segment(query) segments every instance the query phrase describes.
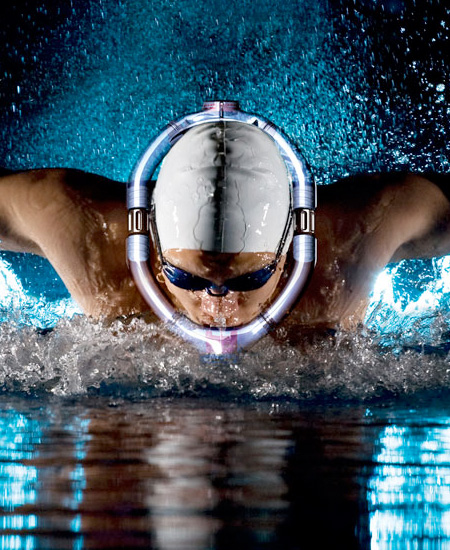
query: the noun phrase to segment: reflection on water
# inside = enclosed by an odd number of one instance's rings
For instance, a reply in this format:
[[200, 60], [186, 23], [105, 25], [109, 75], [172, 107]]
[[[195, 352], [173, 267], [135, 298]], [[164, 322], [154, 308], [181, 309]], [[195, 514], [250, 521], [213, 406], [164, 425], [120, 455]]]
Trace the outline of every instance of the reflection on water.
[[420, 419], [417, 424], [408, 421], [406, 426], [393, 424], [384, 429], [377, 441], [377, 452], [374, 457], [375, 467], [368, 485], [368, 496], [370, 515], [370, 530], [374, 548], [385, 548], [387, 543], [397, 540], [425, 544], [430, 548], [447, 546], [450, 542], [450, 418], [439, 418], [438, 426], [434, 425], [435, 419]]
[[[62, 427], [55, 416], [58, 412], [28, 405], [25, 413], [13, 408], [1, 411], [0, 422], [1, 439], [0, 444], [0, 508], [2, 512], [0, 520], [0, 549], [29, 549], [50, 547], [69, 548], [73, 549], [82, 548], [82, 538], [78, 535], [81, 525], [77, 507], [83, 498], [84, 481], [84, 469], [80, 462], [85, 456], [83, 449], [85, 441], [82, 436], [87, 436], [87, 422], [79, 418], [69, 419]], [[52, 460], [53, 451], [48, 452], [52, 442], [47, 435], [53, 431], [59, 438], [58, 449], [67, 448], [67, 452], [61, 452], [57, 460]], [[55, 530], [62, 539], [56, 547], [53, 543]], [[55, 431], [55, 421], [58, 425]]]
[[246, 549], [333, 548], [441, 548], [450, 542], [450, 420], [442, 403], [438, 409], [423, 403], [414, 409], [407, 406], [317, 406], [309, 409], [283, 405], [255, 404], [246, 406], [197, 400], [148, 400], [139, 403], [110, 401], [100, 398], [75, 401], [48, 400], [40, 403], [16, 398], [0, 412], [2, 438], [0, 444], [0, 549], [152, 548], [162, 550], [238, 548]]

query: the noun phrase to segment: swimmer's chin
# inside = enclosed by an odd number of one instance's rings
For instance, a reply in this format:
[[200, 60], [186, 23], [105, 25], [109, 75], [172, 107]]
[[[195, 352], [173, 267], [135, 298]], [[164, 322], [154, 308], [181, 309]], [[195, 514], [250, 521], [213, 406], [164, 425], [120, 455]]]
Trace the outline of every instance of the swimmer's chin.
[[187, 313], [185, 313], [186, 317], [196, 324], [207, 327], [216, 328], [232, 328], [241, 326], [250, 322], [256, 317], [254, 316], [248, 319], [244, 318], [230, 317], [222, 317], [220, 316], [214, 317], [207, 314], [199, 315], [190, 315]]

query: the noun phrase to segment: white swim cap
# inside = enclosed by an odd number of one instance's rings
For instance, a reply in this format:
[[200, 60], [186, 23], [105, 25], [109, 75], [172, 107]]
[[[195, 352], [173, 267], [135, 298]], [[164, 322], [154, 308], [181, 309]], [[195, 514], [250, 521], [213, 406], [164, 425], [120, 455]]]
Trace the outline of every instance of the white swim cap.
[[274, 141], [268, 134], [253, 125], [236, 121], [221, 121], [202, 124], [191, 129], [173, 146], [163, 161], [153, 196], [156, 218], [156, 225], [162, 250], [175, 249], [188, 249], [227, 253], [250, 252], [276, 252], [284, 233], [291, 208], [290, 175]]

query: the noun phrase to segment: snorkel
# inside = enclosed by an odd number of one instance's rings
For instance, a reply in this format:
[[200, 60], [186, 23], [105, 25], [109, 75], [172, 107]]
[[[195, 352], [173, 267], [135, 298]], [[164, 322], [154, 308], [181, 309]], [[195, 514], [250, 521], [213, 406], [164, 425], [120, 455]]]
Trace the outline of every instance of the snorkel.
[[[170, 123], [150, 144], [139, 161], [129, 181], [127, 194], [128, 218], [127, 258], [133, 278], [142, 296], [160, 319], [174, 332], [195, 346], [201, 354], [223, 355], [236, 353], [258, 341], [282, 320], [298, 301], [314, 269], [316, 256], [316, 240], [314, 234], [314, 215], [316, 204], [316, 188], [311, 176], [300, 154], [278, 128], [264, 118], [241, 111], [236, 101], [212, 101], [204, 103], [202, 111], [187, 115]], [[294, 228], [292, 247], [293, 264], [286, 284], [272, 304], [262, 313], [249, 323], [236, 327], [207, 327], [196, 324], [177, 310], [161, 289], [149, 265], [150, 253], [150, 219], [151, 191], [149, 186], [152, 176], [170, 149], [186, 131], [196, 126], [217, 121], [233, 121], [256, 126], [271, 137], [276, 144], [290, 174], [292, 183], [291, 187]]]

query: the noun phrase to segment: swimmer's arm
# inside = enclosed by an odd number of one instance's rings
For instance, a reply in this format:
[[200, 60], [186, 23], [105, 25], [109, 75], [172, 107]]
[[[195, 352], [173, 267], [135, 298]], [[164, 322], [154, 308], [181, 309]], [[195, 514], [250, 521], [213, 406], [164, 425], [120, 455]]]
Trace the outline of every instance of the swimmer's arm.
[[13, 173], [0, 168], [0, 250], [34, 253], [46, 257], [47, 241], [63, 240], [70, 236], [80, 237], [80, 232], [84, 232], [93, 222], [90, 218], [97, 215], [111, 217], [121, 226], [127, 224], [121, 219], [126, 217], [125, 203], [126, 195], [126, 186], [122, 183], [112, 181], [100, 176], [70, 169], [44, 169]]
[[411, 174], [406, 176], [400, 188], [398, 204], [392, 221], [394, 232], [402, 241], [394, 253], [391, 261], [395, 262], [405, 259], [423, 259], [443, 256], [450, 254], [450, 175], [415, 175]]
[[2, 169], [0, 175], [0, 250], [6, 251], [32, 253], [34, 254], [43, 255], [42, 251], [39, 246], [28, 233], [22, 222], [22, 218], [26, 213], [29, 200], [29, 193], [33, 178], [33, 172], [23, 172], [15, 173]]
[[47, 251], [55, 242], [67, 240], [67, 236], [80, 228], [78, 222], [82, 208], [83, 192], [79, 190], [81, 186], [80, 181], [90, 176], [79, 171], [63, 169], [40, 169], [6, 174], [0, 178], [0, 249], [16, 252], [23, 252], [37, 254], [47, 258]]
[[73, 297], [86, 314], [98, 318], [113, 318], [148, 311], [148, 307], [143, 301], [131, 278], [126, 262], [125, 245], [127, 230], [126, 185], [95, 175], [75, 170], [49, 169], [24, 172], [0, 177], [0, 248], [5, 250], [34, 253], [42, 256], [49, 260]]

